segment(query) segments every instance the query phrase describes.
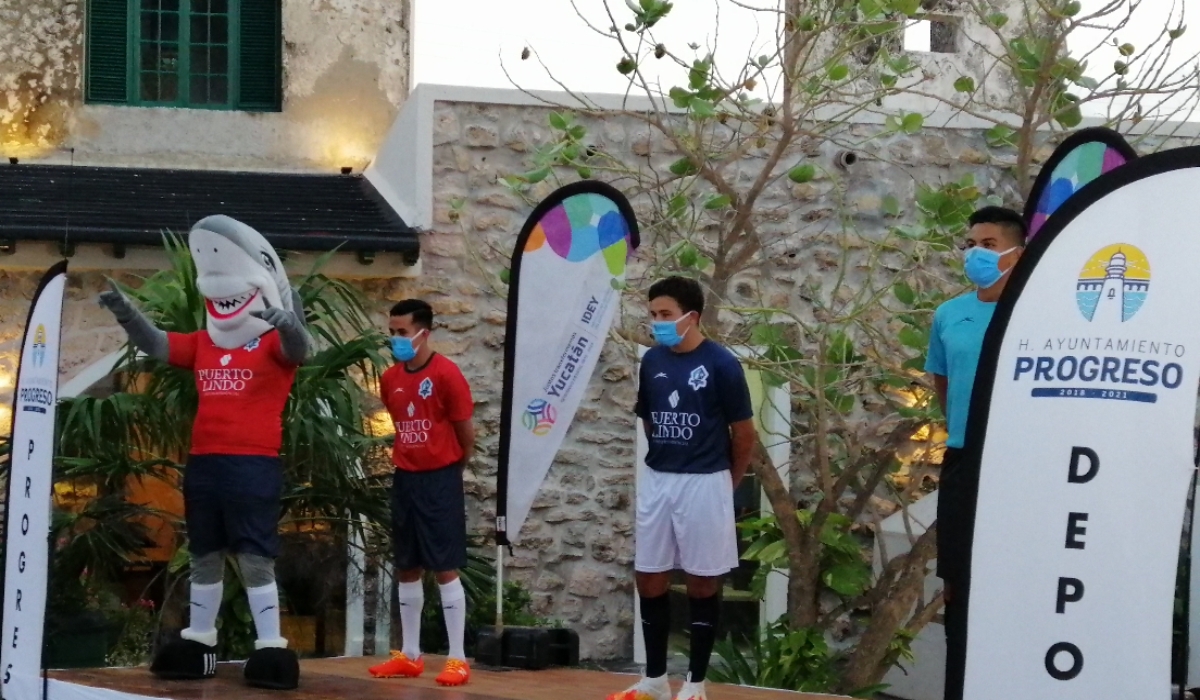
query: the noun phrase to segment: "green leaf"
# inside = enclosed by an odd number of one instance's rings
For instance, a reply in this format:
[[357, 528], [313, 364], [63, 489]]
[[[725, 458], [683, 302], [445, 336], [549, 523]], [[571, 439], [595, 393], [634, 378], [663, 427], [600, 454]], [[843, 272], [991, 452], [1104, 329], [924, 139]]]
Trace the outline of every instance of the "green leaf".
[[1180, 38], [1184, 35], [1186, 31], [1186, 25], [1182, 25], [1177, 28], [1170, 30], [1168, 33], [1170, 40], [1176, 40]]
[[1009, 18], [1007, 14], [1000, 12], [997, 12], [987, 15], [987, 23], [993, 27], [998, 29], [1004, 27], [1009, 22]]
[[579, 166], [576, 170], [578, 175], [582, 179], [589, 179], [592, 177], [593, 173], [591, 169], [585, 166]]
[[619, 73], [623, 75], [628, 75], [637, 69], [637, 64], [631, 57], [623, 57], [618, 63], [616, 67]]
[[885, 73], [880, 75], [880, 81], [882, 85], [889, 88], [895, 86], [898, 80], [897, 76]]
[[689, 71], [689, 85], [692, 90], [699, 90], [705, 87], [709, 81], [709, 72], [711, 68], [711, 60], [695, 60]]
[[815, 166], [811, 164], [805, 163], [794, 167], [788, 171], [788, 178], [793, 182], [799, 184], [807, 183], [814, 179], [816, 172]]
[[672, 163], [668, 168], [671, 173], [678, 176], [683, 176], [692, 175], [698, 172], [699, 168], [687, 157], [683, 157]]
[[962, 76], [955, 81], [954, 86], [955, 90], [962, 93], [971, 93], [975, 91], [976, 87], [974, 79], [968, 76]]
[[534, 184], [543, 181], [551, 174], [551, 168], [546, 166], [526, 173], [522, 176], [527, 183]]
[[679, 87], [672, 87], [668, 93], [675, 107], [682, 109], [688, 108], [694, 93]]
[[1135, 46], [1129, 43], [1124, 43], [1118, 47], [1119, 53], [1123, 56], [1127, 57], [1132, 56], [1135, 52]]
[[900, 330], [898, 337], [902, 345], [919, 350], [923, 350], [927, 349], [929, 343], [927, 334], [910, 326], [906, 326]]
[[892, 217], [899, 217], [901, 212], [899, 200], [894, 195], [886, 195], [882, 201], [882, 210], [885, 215]]
[[830, 343], [826, 355], [828, 361], [834, 364], [848, 364], [853, 363], [856, 359], [856, 355], [853, 342], [845, 332], [838, 331], [833, 334], [830, 339]]
[[909, 113], [904, 116], [901, 121], [901, 129], [906, 133], [911, 135], [920, 131], [924, 123], [924, 116], [918, 113]]
[[569, 117], [557, 112], [551, 112], [548, 118], [550, 124], [554, 129], [561, 130], [566, 130], [569, 122]]
[[843, 64], [836, 64], [827, 68], [827, 75], [829, 79], [838, 82], [846, 79], [849, 75], [849, 67]]
[[988, 145], [993, 148], [1011, 148], [1016, 146], [1016, 140], [1017, 132], [1008, 126], [1002, 125], [998, 125], [984, 132]]
[[504, 268], [500, 270], [498, 277], [503, 284], [510, 284], [511, 280], [511, 270], [508, 268]]
[[668, 216], [674, 218], [680, 217], [687, 210], [688, 200], [683, 194], [677, 194], [668, 200], [667, 213]]
[[893, 294], [902, 303], [909, 306], [913, 305], [916, 299], [916, 294], [912, 287], [906, 283], [902, 282], [895, 282], [892, 288]]
[[727, 195], [714, 195], [707, 200], [704, 205], [704, 208], [708, 210], [714, 210], [726, 207], [730, 205], [732, 201], [731, 197]]
[[1064, 5], [1062, 12], [1063, 15], [1067, 17], [1076, 17], [1082, 9], [1081, 3], [1077, 0], [1071, 0]]
[[716, 113], [713, 104], [707, 100], [701, 99], [698, 97], [693, 97], [690, 101], [689, 108], [693, 116], [701, 119], [714, 117]]

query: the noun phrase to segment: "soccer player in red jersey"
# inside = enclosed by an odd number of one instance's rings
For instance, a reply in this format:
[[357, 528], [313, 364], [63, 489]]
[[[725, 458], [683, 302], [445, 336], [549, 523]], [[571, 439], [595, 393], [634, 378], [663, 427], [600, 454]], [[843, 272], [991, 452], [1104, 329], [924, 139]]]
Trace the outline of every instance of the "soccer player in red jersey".
[[402, 651], [393, 651], [391, 660], [368, 669], [372, 677], [417, 677], [425, 671], [419, 643], [421, 618], [424, 601], [422, 577], [425, 570], [433, 571], [439, 586], [450, 648], [447, 663], [435, 680], [441, 685], [456, 686], [469, 682], [469, 669], [463, 649], [466, 618], [465, 593], [457, 571], [466, 565], [466, 519], [462, 471], [474, 452], [473, 402], [468, 384], [456, 363], [433, 351], [429, 343], [434, 311], [426, 302], [412, 299], [399, 302], [391, 310], [389, 326], [392, 353], [398, 363], [383, 373], [380, 381], [381, 397], [395, 425], [394, 464], [392, 499], [393, 534], [403, 641]]

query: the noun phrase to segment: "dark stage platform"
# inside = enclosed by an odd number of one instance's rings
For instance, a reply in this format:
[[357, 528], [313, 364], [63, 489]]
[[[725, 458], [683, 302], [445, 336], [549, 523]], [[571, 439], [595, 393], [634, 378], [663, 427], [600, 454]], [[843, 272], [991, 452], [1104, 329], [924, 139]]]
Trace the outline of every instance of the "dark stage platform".
[[[631, 676], [573, 669], [554, 669], [534, 672], [472, 669], [472, 683], [461, 688], [440, 688], [432, 681], [442, 661], [429, 656], [426, 677], [414, 680], [379, 680], [368, 677], [367, 668], [381, 659], [369, 657], [303, 660], [300, 689], [289, 692], [255, 690], [244, 686], [240, 674], [240, 664], [222, 664], [216, 679], [199, 682], [169, 682], [156, 679], [145, 669], [92, 669], [51, 672], [51, 678], [73, 684], [140, 696], [178, 700], [222, 700], [235, 698], [250, 700], [328, 700], [344, 698], [354, 700], [564, 700], [603, 700], [607, 694], [621, 690], [632, 682]], [[709, 684], [709, 700], [818, 700], [829, 696]], [[59, 694], [51, 691], [51, 700]]]

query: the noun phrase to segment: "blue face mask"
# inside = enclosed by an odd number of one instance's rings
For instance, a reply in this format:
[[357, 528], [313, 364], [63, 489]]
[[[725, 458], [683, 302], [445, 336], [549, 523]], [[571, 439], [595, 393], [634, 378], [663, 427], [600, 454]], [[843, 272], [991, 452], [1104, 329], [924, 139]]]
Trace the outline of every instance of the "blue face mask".
[[690, 328], [681, 335], [678, 331], [678, 324], [689, 316], [691, 311], [680, 318], [673, 321], [656, 321], [652, 323], [652, 331], [656, 342], [669, 348], [679, 345]]
[[417, 349], [413, 342], [414, 338], [421, 335], [426, 331], [422, 330], [412, 338], [408, 337], [395, 336], [391, 337], [391, 348], [393, 356], [397, 361], [404, 362], [410, 361], [416, 357]]
[[999, 266], [999, 261], [1002, 256], [1018, 248], [1014, 246], [1004, 251], [994, 251], [976, 246], [967, 250], [964, 256], [964, 271], [968, 279], [980, 289], [990, 288], [1000, 280], [1008, 270], [1000, 271]]

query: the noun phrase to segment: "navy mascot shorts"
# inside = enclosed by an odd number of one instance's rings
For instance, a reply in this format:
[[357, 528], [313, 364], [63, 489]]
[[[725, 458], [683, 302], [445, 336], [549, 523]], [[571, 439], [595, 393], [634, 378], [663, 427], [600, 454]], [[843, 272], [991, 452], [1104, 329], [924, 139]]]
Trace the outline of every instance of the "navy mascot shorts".
[[272, 558], [278, 557], [280, 546], [278, 528], [282, 507], [283, 478], [281, 460], [276, 457], [237, 455], [190, 455], [183, 482], [183, 490], [190, 554], [195, 557], [223, 550]]

